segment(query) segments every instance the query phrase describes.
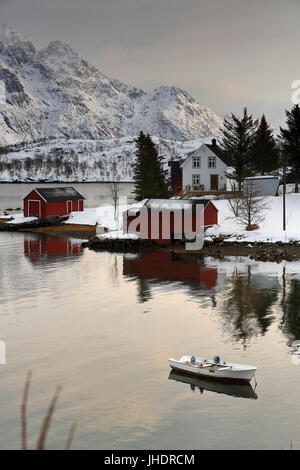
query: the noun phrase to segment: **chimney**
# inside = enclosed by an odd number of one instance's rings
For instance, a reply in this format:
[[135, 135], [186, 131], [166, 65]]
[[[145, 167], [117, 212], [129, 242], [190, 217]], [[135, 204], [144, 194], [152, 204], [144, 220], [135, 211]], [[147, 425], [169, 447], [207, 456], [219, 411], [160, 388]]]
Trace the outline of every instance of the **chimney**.
[[212, 146], [215, 147], [216, 147], [216, 140], [214, 137], [212, 140]]

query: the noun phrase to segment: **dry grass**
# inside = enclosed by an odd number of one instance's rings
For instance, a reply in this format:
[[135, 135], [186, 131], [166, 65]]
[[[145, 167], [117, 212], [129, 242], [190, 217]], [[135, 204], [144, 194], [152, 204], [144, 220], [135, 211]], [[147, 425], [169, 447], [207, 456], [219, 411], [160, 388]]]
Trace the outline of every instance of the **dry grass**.
[[[42, 422], [41, 428], [38, 436], [36, 446], [36, 450], [44, 450], [46, 442], [47, 435], [49, 430], [55, 409], [59, 396], [62, 387], [57, 387], [49, 406], [46, 414]], [[27, 433], [27, 406], [31, 382], [32, 374], [29, 370], [24, 386], [21, 407], [21, 446], [22, 450], [28, 450]], [[68, 437], [65, 446], [65, 450], [69, 450], [72, 444], [76, 427], [76, 423], [73, 423], [70, 429]]]

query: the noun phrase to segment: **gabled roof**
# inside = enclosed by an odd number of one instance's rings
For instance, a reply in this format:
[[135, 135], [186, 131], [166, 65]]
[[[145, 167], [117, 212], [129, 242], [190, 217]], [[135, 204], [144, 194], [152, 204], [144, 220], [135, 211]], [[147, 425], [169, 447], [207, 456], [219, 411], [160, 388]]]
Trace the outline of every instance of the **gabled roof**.
[[35, 188], [34, 191], [35, 191], [47, 202], [54, 202], [72, 200], [81, 200], [85, 199], [75, 188], [71, 187], [60, 187], [54, 188], [50, 187], [46, 188]]
[[185, 206], [188, 205], [194, 206], [198, 204], [203, 204], [205, 208], [210, 202], [214, 206], [216, 210], [218, 210], [213, 203], [211, 199], [194, 198], [192, 199], [145, 199], [139, 203], [133, 205], [127, 211], [129, 215], [136, 215], [142, 207], [146, 207], [148, 210], [153, 205], [155, 209], [162, 210], [166, 209], [171, 211], [173, 205], [174, 209], [180, 209], [180, 208], [184, 209]]
[[216, 144], [205, 144], [221, 161], [228, 166], [230, 166], [230, 162], [228, 158], [225, 157], [223, 153], [221, 148]]
[[211, 143], [213, 144], [202, 144], [201, 146], [194, 150], [188, 153], [187, 156], [186, 160], [182, 163], [182, 167], [194, 154], [196, 154], [201, 147], [205, 146], [215, 154], [225, 165], [230, 166], [230, 164], [229, 159], [224, 156], [222, 150], [216, 143]]
[[152, 204], [157, 206], [157, 205], [162, 207], [167, 204], [169, 208], [170, 207], [175, 206], [173, 207], [178, 208], [181, 206], [183, 209], [186, 204], [194, 205], [198, 204], [202, 204], [205, 206], [212, 201], [209, 199], [148, 199], [146, 203], [146, 207], [151, 207]]

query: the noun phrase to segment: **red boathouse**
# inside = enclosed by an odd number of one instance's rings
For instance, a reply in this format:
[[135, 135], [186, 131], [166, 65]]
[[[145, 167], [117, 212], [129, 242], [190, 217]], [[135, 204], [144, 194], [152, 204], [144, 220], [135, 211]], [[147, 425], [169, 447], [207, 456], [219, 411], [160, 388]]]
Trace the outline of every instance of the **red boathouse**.
[[84, 207], [84, 198], [77, 190], [72, 187], [64, 187], [50, 188], [44, 187], [46, 188], [36, 188], [29, 193], [23, 200], [24, 214], [25, 217], [39, 217], [44, 218], [48, 217], [63, 216], [67, 215], [75, 211], [83, 211]]
[[[145, 200], [132, 206], [123, 215], [123, 231], [127, 233], [135, 233], [141, 236], [141, 238], [148, 239], [156, 242], [171, 243], [178, 238], [184, 238], [184, 233], [198, 232], [213, 225], [218, 224], [218, 210], [210, 199], [146, 199]], [[202, 227], [197, 227], [198, 220], [197, 207], [200, 203], [203, 207], [203, 216]], [[180, 227], [175, 220], [175, 215], [181, 215]], [[189, 208], [189, 212], [185, 212], [186, 208]], [[169, 225], [165, 231], [167, 223], [167, 221]], [[162, 216], [166, 213], [166, 217]]]

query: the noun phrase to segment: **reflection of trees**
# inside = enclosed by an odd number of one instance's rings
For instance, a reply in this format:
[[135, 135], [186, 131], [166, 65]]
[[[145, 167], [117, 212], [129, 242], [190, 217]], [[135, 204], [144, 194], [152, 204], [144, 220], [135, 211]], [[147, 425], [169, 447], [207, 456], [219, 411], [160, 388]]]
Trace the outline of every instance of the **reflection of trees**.
[[209, 307], [216, 308], [217, 306], [217, 298], [216, 293], [214, 288], [207, 288], [204, 286], [200, 284], [193, 284], [191, 283], [187, 286], [189, 287], [188, 292], [189, 295], [202, 306], [205, 307]]
[[300, 339], [300, 279], [290, 279], [288, 290], [284, 289], [284, 293], [282, 301], [283, 317], [282, 316], [281, 328], [284, 333], [288, 336], [291, 342]]
[[110, 269], [112, 283], [114, 287], [118, 287], [119, 285], [119, 278], [118, 261], [117, 256], [114, 256], [113, 263], [112, 261], [111, 267], [111, 271]]
[[152, 297], [150, 286], [149, 282], [147, 280], [140, 278], [138, 278], [138, 292], [137, 294], [139, 303], [144, 303], [150, 300]]
[[249, 265], [248, 270], [248, 277], [240, 273], [236, 270], [233, 274], [231, 280], [231, 287], [229, 289], [222, 314], [226, 328], [230, 328], [233, 338], [238, 341], [245, 342], [250, 338], [259, 334], [264, 336], [274, 319], [271, 315], [271, 307], [277, 299], [277, 289], [265, 288], [257, 282], [260, 278], [256, 279], [256, 277], [251, 275], [251, 268]]

